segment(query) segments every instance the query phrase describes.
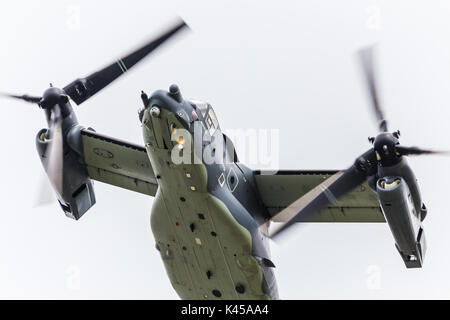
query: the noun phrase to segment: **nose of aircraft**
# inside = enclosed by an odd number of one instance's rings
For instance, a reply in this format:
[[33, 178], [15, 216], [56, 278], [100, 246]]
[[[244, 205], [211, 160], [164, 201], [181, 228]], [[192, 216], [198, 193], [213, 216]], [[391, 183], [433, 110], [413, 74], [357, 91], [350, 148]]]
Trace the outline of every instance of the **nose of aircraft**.
[[186, 129], [190, 129], [194, 121], [199, 120], [199, 116], [194, 107], [189, 101], [183, 99], [181, 92], [177, 84], [170, 85], [169, 91], [159, 90], [153, 93], [149, 99], [146, 96], [144, 92], [141, 97], [144, 103], [145, 108], [141, 110], [139, 114], [141, 119], [144, 112], [148, 109], [152, 117], [158, 118], [162, 117], [167, 118], [172, 113], [183, 125]]

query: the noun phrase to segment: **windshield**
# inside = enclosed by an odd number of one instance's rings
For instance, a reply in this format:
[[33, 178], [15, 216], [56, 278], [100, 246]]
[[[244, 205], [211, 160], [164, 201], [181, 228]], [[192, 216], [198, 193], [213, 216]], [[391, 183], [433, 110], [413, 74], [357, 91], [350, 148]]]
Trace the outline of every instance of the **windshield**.
[[210, 134], [212, 136], [219, 127], [219, 124], [215, 113], [211, 105], [208, 103], [195, 100], [190, 100], [191, 103], [195, 105], [196, 108], [200, 111], [206, 128]]
[[208, 107], [209, 107], [209, 105], [208, 103], [195, 100], [190, 100], [189, 102], [194, 105], [195, 105], [196, 109], [197, 109], [201, 112], [203, 119], [205, 119]]

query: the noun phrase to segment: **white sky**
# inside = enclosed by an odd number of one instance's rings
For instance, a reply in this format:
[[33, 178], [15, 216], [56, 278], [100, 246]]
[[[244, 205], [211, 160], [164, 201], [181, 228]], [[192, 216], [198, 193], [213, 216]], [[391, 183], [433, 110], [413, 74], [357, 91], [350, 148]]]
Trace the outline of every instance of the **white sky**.
[[[0, 90], [41, 94], [50, 82], [60, 87], [105, 65], [169, 24], [178, 14], [189, 23], [194, 32], [170, 43], [131, 73], [76, 109], [81, 123], [104, 133], [141, 144], [142, 138], [136, 110], [141, 107], [140, 90], [153, 91], [177, 82], [184, 96], [210, 101], [223, 128], [280, 129], [280, 167], [286, 169], [339, 169], [349, 166], [355, 157], [369, 148], [367, 137], [376, 133], [354, 58], [354, 52], [361, 47], [375, 42], [379, 44], [379, 68], [383, 101], [392, 128], [402, 130], [402, 144], [444, 149], [450, 149], [448, 124], [450, 97], [450, 43], [448, 39], [450, 4], [446, 1], [285, 1], [127, 1], [3, 1], [0, 11], [1, 67]], [[45, 123], [43, 113], [30, 105], [0, 99], [0, 112], [3, 136], [0, 226], [0, 298], [97, 298], [176, 299], [154, 244], [149, 224], [151, 198], [98, 183], [94, 186], [98, 203], [78, 223], [65, 218], [56, 204], [41, 208], [33, 208], [42, 169], [34, 145], [35, 134]], [[449, 160], [440, 156], [409, 160], [418, 177], [429, 212], [425, 225], [428, 247], [424, 269], [407, 270], [396, 250], [387, 225], [317, 225], [304, 227], [286, 244], [272, 248], [281, 299], [336, 298], [450, 298], [450, 240], [447, 229], [450, 219], [448, 204], [450, 180]], [[79, 10], [79, 25], [72, 15]]]

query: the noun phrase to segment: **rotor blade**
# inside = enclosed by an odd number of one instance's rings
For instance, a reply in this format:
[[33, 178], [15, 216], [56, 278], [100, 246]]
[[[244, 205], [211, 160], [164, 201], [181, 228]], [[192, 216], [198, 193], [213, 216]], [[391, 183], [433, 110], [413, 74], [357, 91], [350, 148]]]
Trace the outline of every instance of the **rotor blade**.
[[442, 154], [440, 155], [450, 154], [450, 152], [448, 151], [429, 150], [423, 149], [416, 147], [407, 147], [399, 145], [395, 147], [398, 153], [405, 156], [424, 155], [425, 155]]
[[46, 171], [50, 181], [53, 187], [57, 193], [61, 195], [63, 192], [63, 136], [61, 123], [62, 121], [59, 108], [55, 107], [53, 111], [52, 117], [51, 121], [50, 132], [51, 143], [46, 153], [47, 161]]
[[359, 58], [362, 72], [365, 80], [368, 91], [370, 101], [375, 114], [378, 125], [380, 131], [384, 132], [388, 132], [388, 127], [386, 118], [382, 109], [380, 103], [376, 78], [374, 62], [374, 46], [363, 49], [361, 49], [358, 53]]
[[270, 233], [270, 237], [274, 239], [287, 229], [297, 222], [308, 221], [309, 218], [320, 211], [324, 208], [338, 201], [339, 198], [350, 192], [359, 185], [364, 182], [367, 178], [375, 173], [377, 164], [375, 152], [371, 149], [358, 158], [356, 162], [348, 170], [339, 172], [322, 183], [310, 191], [302, 197], [276, 215], [277, 221], [281, 218], [286, 221], [284, 224]]
[[180, 21], [174, 26], [157, 38], [157, 39], [147, 43], [142, 47], [101, 70], [90, 75], [88, 77], [76, 80], [64, 88], [65, 91], [77, 105], [79, 105], [91, 97], [110, 84], [119, 77], [152, 52], [162, 44], [181, 30], [188, 27], [184, 21]]
[[15, 99], [18, 99], [26, 102], [33, 103], [38, 103], [40, 102], [42, 98], [40, 97], [33, 96], [27, 95], [17, 95], [0, 92], [0, 96], [3, 97]]

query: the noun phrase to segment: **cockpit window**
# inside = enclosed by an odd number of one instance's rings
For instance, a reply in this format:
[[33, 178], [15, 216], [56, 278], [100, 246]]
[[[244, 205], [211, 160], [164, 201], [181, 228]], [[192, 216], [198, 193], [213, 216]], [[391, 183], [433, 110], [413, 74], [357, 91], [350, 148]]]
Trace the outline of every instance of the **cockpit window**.
[[212, 107], [209, 104], [209, 106], [207, 114], [205, 121], [206, 121], [206, 125], [208, 129], [211, 136], [213, 135], [217, 128], [218, 129], [219, 128], [219, 124], [215, 113]]
[[207, 129], [211, 136], [212, 136], [219, 127], [219, 124], [215, 113], [211, 105], [207, 103], [199, 101], [194, 100], [190, 100], [190, 102], [194, 104], [197, 109], [200, 110], [204, 123]]
[[201, 112], [203, 119], [207, 118], [206, 117], [207, 110], [209, 106], [209, 104], [204, 102], [194, 100], [190, 100], [191, 103], [194, 104], [197, 109]]

